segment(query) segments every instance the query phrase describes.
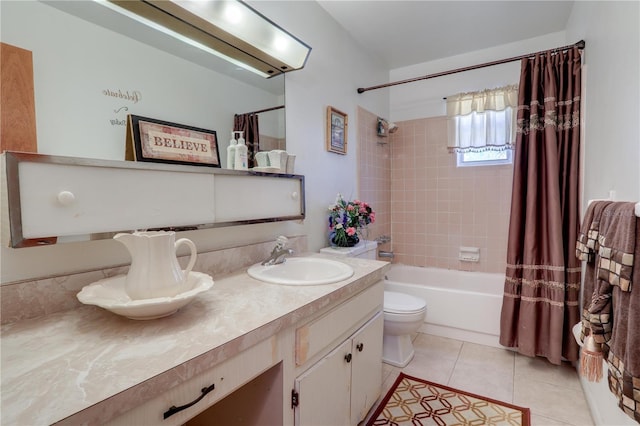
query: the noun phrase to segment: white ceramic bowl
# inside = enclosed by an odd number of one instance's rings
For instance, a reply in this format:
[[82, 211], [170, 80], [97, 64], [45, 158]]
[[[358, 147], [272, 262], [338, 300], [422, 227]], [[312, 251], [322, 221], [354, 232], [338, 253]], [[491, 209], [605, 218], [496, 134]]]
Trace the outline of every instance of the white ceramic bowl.
[[213, 278], [207, 274], [191, 271], [189, 275], [185, 286], [187, 290], [173, 297], [164, 297], [135, 300], [131, 300], [125, 290], [125, 275], [103, 279], [84, 287], [77, 295], [80, 302], [91, 305], [95, 305], [122, 316], [137, 320], [146, 320], [159, 318], [171, 315], [190, 302], [200, 293], [210, 289], [213, 285]]

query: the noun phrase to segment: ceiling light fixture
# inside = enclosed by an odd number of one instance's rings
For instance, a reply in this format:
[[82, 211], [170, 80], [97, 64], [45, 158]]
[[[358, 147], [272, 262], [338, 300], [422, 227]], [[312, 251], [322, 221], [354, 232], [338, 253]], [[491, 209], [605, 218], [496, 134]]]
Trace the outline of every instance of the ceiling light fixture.
[[240, 0], [107, 0], [97, 0], [104, 4], [117, 6], [118, 11], [149, 25], [203, 50], [221, 57], [263, 76], [268, 77], [303, 68], [311, 51], [310, 47]]

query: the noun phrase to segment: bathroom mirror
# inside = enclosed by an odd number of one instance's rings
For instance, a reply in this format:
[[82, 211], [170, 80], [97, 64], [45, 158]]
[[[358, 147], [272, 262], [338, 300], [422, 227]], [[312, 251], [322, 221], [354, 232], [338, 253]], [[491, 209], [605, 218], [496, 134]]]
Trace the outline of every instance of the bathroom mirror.
[[36, 108], [38, 152], [43, 154], [114, 160], [124, 160], [126, 116], [133, 114], [217, 131], [221, 155], [229, 142], [235, 114], [269, 110], [259, 114], [260, 133], [269, 144], [266, 149], [285, 149], [284, 73], [267, 79], [108, 9], [99, 1], [35, 1], [31, 2], [3, 2], [1, 20], [3, 42], [32, 51]]
[[[226, 167], [226, 148], [229, 142], [235, 114], [260, 111], [260, 136], [267, 135], [272, 148], [261, 145], [261, 149], [286, 149], [284, 95], [284, 74], [268, 78], [261, 77], [232, 64], [127, 20], [109, 14], [96, 1], [25, 1], [21, 2], [3, 2], [0, 18], [3, 42], [32, 52], [37, 130], [38, 154], [46, 156], [58, 156], [99, 161], [124, 160], [125, 156], [127, 115], [132, 114], [216, 131], [222, 166]], [[202, 224], [202, 228], [208, 227], [290, 219], [289, 215], [276, 214], [267, 218], [231, 219], [215, 224]], [[257, 173], [220, 170], [216, 174], [251, 178], [259, 176], [260, 184], [269, 185], [275, 178]], [[108, 238], [112, 235], [79, 233], [65, 237], [65, 241]], [[304, 201], [304, 185], [297, 191]], [[287, 179], [278, 179], [279, 185]]]

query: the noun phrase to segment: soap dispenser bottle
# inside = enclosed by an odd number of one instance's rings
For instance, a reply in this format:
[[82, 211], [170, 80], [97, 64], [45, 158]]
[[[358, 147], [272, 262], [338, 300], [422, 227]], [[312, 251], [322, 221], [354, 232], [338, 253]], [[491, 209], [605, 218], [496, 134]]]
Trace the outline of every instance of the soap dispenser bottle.
[[235, 161], [237, 146], [237, 141], [235, 138], [235, 132], [231, 131], [232, 137], [229, 144], [227, 148], [227, 159], [226, 166], [227, 164], [227, 169], [234, 169], [235, 165]]
[[236, 147], [235, 159], [234, 168], [236, 170], [248, 170], [248, 149], [245, 144], [245, 140], [243, 137], [243, 131], [235, 132], [236, 133], [241, 133], [238, 139], [238, 143]]

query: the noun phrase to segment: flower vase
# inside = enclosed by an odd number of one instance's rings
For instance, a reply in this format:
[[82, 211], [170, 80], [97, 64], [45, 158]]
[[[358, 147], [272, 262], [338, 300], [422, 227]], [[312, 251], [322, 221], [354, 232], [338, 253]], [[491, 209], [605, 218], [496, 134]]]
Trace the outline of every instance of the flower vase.
[[340, 241], [339, 243], [332, 239], [331, 244], [337, 247], [353, 247], [357, 244], [359, 243], [359, 237], [355, 234], [351, 236], [347, 235], [346, 240], [346, 245], [344, 241]]

